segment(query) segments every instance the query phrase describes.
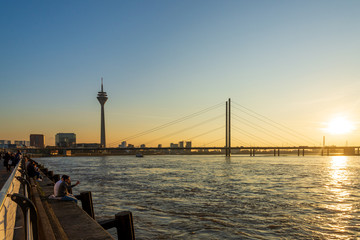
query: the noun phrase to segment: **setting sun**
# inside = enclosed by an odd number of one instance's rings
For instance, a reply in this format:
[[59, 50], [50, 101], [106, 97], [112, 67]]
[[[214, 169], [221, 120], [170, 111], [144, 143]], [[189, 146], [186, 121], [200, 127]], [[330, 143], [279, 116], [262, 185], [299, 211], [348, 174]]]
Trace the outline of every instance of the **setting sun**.
[[345, 118], [343, 117], [336, 117], [326, 124], [327, 126], [325, 129], [326, 132], [333, 134], [343, 134], [352, 132], [355, 128], [354, 124]]

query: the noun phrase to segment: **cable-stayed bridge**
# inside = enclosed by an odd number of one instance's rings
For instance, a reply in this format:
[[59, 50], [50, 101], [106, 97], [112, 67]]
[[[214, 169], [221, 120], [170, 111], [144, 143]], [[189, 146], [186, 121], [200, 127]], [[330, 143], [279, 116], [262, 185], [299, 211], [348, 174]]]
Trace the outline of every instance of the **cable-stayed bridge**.
[[164, 141], [168, 143], [170, 142], [191, 141], [198, 147], [233, 146], [251, 146], [258, 147], [269, 146], [273, 147], [288, 146], [301, 146], [305, 145], [312, 146], [319, 146], [319, 142], [306, 136], [305, 135], [252, 110], [241, 105], [229, 99], [226, 103], [220, 103], [215, 105], [191, 114], [155, 127], [107, 144], [107, 147], [116, 147], [124, 142], [130, 143], [132, 141], [145, 139], [143, 143], [144, 146], [160, 144]]
[[[326, 146], [320, 142], [307, 136], [299, 131], [271, 119], [255, 111], [229, 99], [224, 103], [222, 102], [193, 113], [137, 133], [112, 142], [108, 143], [105, 148], [101, 147], [85, 148], [78, 147], [68, 148], [55, 148], [52, 150], [68, 151], [80, 153], [102, 153], [106, 152], [114, 154], [133, 154], [139, 152], [143, 152], [147, 154], [182, 154], [205, 153], [205, 154], [218, 153], [224, 154], [228, 156], [235, 153], [242, 153], [254, 156], [257, 154], [270, 154], [276, 156], [280, 156], [280, 152], [290, 153], [299, 155], [305, 155], [305, 153], [312, 153], [324, 155], [339, 154], [355, 155], [360, 153], [360, 147], [346, 147]], [[132, 144], [135, 140], [138, 144]]]

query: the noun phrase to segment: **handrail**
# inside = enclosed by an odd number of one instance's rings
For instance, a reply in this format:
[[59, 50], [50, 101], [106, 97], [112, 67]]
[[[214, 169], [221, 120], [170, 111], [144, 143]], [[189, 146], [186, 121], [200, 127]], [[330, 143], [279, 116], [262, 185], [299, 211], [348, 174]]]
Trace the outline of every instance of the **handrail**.
[[21, 160], [15, 167], [13, 171], [10, 175], [0, 191], [0, 220], [1, 218], [0, 225], [0, 239], [12, 239], [14, 232], [15, 223], [16, 217], [16, 210], [17, 204], [10, 199], [9, 194], [15, 194], [19, 193], [20, 187], [20, 182], [16, 178], [17, 176], [21, 176], [21, 174], [18, 170], [21, 163]]
[[11, 184], [15, 184], [13, 182], [15, 178], [15, 175], [18, 175], [18, 169], [20, 165], [21, 161], [19, 161], [19, 162], [15, 167], [13, 171], [0, 191], [0, 209], [2, 209], [5, 201], [7, 197], [8, 192], [11, 186]]

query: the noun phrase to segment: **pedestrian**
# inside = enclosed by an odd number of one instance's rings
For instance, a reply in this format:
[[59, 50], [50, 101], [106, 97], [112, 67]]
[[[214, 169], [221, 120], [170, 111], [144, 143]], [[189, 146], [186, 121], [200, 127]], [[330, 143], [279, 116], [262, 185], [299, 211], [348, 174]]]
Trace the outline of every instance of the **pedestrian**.
[[9, 161], [11, 160], [10, 152], [6, 152], [4, 156], [4, 161], [3, 163], [7, 170], [7, 172], [11, 172], [10, 171]]

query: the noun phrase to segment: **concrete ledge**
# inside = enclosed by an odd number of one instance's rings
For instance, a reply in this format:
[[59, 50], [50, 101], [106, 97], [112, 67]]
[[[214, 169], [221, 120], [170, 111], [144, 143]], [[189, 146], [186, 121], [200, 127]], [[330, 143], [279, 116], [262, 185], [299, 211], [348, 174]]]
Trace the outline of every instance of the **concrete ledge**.
[[39, 211], [39, 217], [44, 219], [44, 211], [46, 214], [48, 220], [43, 221], [47, 226], [51, 225], [52, 231], [56, 239], [63, 239], [80, 240], [86, 239], [90, 240], [101, 239], [105, 240], [109, 239], [113, 240], [114, 238], [74, 202], [48, 199], [48, 196], [53, 195], [53, 182], [45, 176], [43, 176], [43, 182], [34, 182], [37, 186], [37, 190], [42, 199], [41, 202], [42, 207], [39, 208], [41, 212], [41, 217]]

